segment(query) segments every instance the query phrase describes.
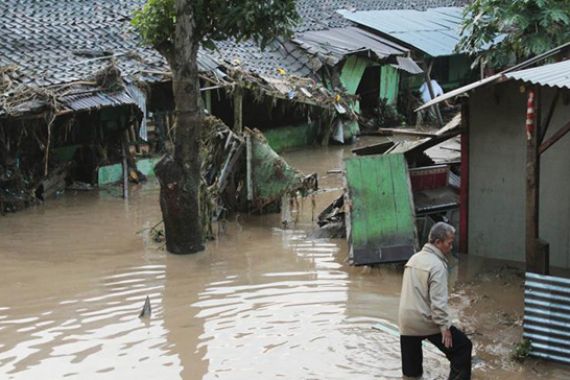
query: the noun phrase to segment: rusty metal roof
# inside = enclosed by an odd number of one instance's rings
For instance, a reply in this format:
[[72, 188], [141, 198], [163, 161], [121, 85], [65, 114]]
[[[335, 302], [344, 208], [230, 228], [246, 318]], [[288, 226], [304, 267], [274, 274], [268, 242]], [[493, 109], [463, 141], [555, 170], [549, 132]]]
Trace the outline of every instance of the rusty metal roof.
[[112, 107], [124, 105], [131, 105], [136, 106], [136, 102], [124, 91], [113, 93], [107, 93], [97, 92], [88, 94], [68, 95], [61, 98], [60, 101], [69, 109], [75, 111], [80, 111], [96, 109], [106, 107]]
[[519, 80], [529, 83], [544, 86], [570, 89], [570, 60], [549, 64], [533, 68], [513, 72], [504, 74], [504, 76], [510, 79]]

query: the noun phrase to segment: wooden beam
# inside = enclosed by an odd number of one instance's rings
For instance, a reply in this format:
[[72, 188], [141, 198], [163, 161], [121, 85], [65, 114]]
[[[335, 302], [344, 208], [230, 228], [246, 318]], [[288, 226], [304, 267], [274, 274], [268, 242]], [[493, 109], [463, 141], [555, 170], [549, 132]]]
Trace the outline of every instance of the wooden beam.
[[469, 122], [469, 102], [464, 100], [461, 110], [461, 120], [463, 132], [461, 136], [461, 173], [460, 196], [459, 247], [460, 253], [468, 253], [468, 248], [469, 202]]
[[126, 201], [128, 198], [128, 182], [129, 172], [127, 156], [128, 152], [127, 147], [128, 132], [129, 131], [125, 130], [123, 138], [121, 142], [122, 158], [122, 162], [123, 184], [123, 197]]
[[395, 145], [394, 142], [388, 141], [390, 142], [386, 142], [375, 144], [369, 145], [352, 149], [352, 153], [358, 155], [363, 155], [382, 154]]
[[384, 136], [399, 135], [404, 135], [424, 137], [435, 137], [439, 135], [435, 132], [430, 132], [420, 131], [415, 129], [403, 128], [379, 128], [375, 131], [364, 132], [360, 135]]
[[[538, 140], [539, 132], [537, 127], [541, 119], [540, 111], [541, 107], [540, 90], [538, 87], [533, 89], [535, 99], [533, 107], [536, 112], [532, 121], [534, 125], [526, 125], [527, 140], [526, 187], [526, 271], [543, 274], [548, 274], [547, 262], [548, 264], [548, 250], [539, 249], [539, 208], [540, 168], [540, 157], [538, 149]], [[531, 92], [529, 92], [529, 100], [527, 110], [527, 119], [531, 118], [528, 114], [531, 110], [530, 103]]]
[[243, 130], [243, 90], [239, 87], [234, 88], [234, 127], [233, 129], [234, 133], [240, 134]]
[[570, 130], [570, 122], [567, 123], [567, 124], [562, 127], [555, 133], [546, 141], [541, 144], [539, 148], [539, 154], [542, 154], [549, 148], [567, 134]]

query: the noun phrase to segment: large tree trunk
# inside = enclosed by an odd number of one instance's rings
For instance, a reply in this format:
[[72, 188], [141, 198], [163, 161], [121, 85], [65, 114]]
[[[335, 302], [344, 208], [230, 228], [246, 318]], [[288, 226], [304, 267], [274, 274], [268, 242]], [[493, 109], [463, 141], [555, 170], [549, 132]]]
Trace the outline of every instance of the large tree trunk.
[[199, 44], [194, 35], [195, 24], [192, 9], [191, 0], [176, 0], [176, 11], [177, 19], [173, 54], [169, 57], [173, 78], [173, 88], [176, 116], [175, 143], [174, 156], [166, 156], [156, 165], [156, 174], [160, 183], [160, 203], [165, 227], [166, 247], [169, 252], [177, 254], [188, 254], [203, 250], [202, 229], [200, 214], [199, 193], [201, 179], [199, 154], [201, 130], [203, 123], [203, 117], [198, 76], [197, 55]]

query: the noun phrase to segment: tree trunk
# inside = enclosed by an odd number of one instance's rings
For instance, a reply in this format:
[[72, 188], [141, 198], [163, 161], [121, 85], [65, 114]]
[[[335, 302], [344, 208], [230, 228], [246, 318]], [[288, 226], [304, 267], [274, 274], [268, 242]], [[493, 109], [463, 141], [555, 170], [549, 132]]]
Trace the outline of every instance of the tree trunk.
[[165, 227], [166, 247], [169, 252], [177, 254], [195, 253], [204, 249], [203, 243], [199, 196], [201, 177], [200, 169], [201, 165], [199, 157], [201, 129], [203, 125], [203, 112], [200, 95], [197, 60], [199, 44], [195, 35], [195, 25], [191, 0], [176, 0], [176, 13], [177, 17], [174, 46], [174, 50], [170, 56], [169, 61], [173, 75], [173, 91], [175, 104], [176, 120], [174, 156], [167, 155], [156, 165], [156, 174], [160, 183], [160, 203]]

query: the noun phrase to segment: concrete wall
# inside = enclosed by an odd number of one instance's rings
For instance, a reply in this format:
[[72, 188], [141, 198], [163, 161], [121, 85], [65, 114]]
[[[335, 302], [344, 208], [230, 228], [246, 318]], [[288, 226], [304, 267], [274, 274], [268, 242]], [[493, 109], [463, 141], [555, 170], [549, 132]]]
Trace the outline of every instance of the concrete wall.
[[[525, 132], [526, 94], [521, 91], [521, 83], [509, 82], [477, 89], [470, 97], [470, 131], [469, 228], [469, 254], [519, 261], [525, 260], [525, 237], [526, 137]], [[540, 198], [540, 236], [550, 243], [550, 261], [552, 266], [570, 268], [570, 133], [542, 155]], [[546, 139], [570, 119], [569, 91], [560, 99]], [[543, 87], [543, 118], [545, 118], [555, 90]]]

